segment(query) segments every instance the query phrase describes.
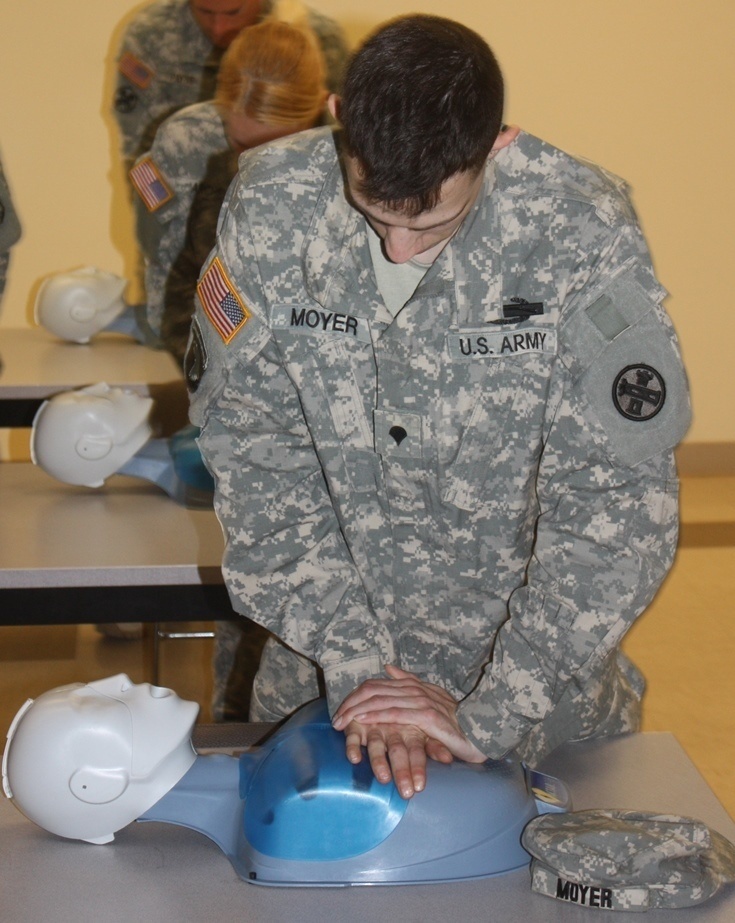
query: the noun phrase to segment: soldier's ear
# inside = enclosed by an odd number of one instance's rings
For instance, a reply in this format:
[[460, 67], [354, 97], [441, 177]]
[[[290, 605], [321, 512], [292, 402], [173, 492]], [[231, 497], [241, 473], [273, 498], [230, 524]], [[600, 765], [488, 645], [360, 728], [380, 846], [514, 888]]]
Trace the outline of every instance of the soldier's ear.
[[495, 141], [491, 150], [491, 156], [493, 156], [506, 147], [516, 139], [520, 133], [520, 128], [517, 126], [511, 126], [503, 125]]
[[340, 109], [341, 99], [337, 94], [331, 93], [327, 100], [327, 107], [333, 119], [338, 123], [340, 123]]

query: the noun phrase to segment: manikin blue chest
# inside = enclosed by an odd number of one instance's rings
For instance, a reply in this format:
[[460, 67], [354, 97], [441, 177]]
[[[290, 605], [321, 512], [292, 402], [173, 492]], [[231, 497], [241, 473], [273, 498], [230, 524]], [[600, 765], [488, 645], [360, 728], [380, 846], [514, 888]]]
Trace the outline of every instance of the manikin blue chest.
[[483, 764], [429, 762], [426, 789], [409, 801], [402, 800], [393, 784], [380, 784], [374, 777], [366, 757], [355, 767], [344, 755], [344, 736], [332, 729], [325, 703], [320, 699], [301, 709], [260, 747], [239, 757], [201, 754], [180, 782], [138, 820], [171, 822], [198, 830], [218, 844], [242, 878], [261, 885], [334, 886], [452, 881], [498, 875], [527, 865], [531, 859], [519, 843], [523, 828], [536, 814], [569, 809], [569, 794], [558, 780], [532, 772], [514, 761], [488, 761]]

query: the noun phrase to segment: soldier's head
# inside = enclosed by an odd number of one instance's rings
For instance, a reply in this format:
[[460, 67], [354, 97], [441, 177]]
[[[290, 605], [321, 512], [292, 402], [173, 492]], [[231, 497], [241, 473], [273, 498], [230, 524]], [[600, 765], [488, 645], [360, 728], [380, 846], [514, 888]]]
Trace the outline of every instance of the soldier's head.
[[330, 109], [341, 124], [348, 192], [354, 205], [362, 211], [383, 240], [387, 257], [399, 263], [426, 252], [430, 261], [434, 250], [456, 231], [474, 202], [482, 181], [483, 168], [489, 155], [510, 143], [515, 134], [501, 131], [504, 92], [502, 74], [491, 50], [480, 36], [459, 23], [435, 16], [411, 15], [393, 20], [376, 31], [355, 54], [348, 66], [342, 99], [330, 98]]
[[215, 100], [223, 117], [230, 145], [239, 152], [313, 126], [317, 123], [324, 112], [326, 97], [324, 62], [316, 37], [304, 23], [269, 19], [242, 32], [230, 46], [221, 63]]
[[227, 48], [243, 28], [253, 25], [257, 20], [261, 12], [262, 0], [189, 0], [191, 12], [200, 30], [215, 47]]

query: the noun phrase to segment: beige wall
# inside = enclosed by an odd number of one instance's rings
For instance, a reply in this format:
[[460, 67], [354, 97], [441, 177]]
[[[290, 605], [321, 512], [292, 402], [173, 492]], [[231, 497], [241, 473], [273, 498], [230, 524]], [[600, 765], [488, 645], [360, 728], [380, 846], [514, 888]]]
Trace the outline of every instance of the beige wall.
[[[507, 119], [569, 151], [594, 159], [630, 181], [661, 281], [672, 293], [667, 303], [682, 340], [694, 391], [695, 419], [688, 442], [735, 442], [731, 346], [735, 339], [735, 315], [728, 272], [734, 257], [730, 224], [735, 204], [732, 155], [735, 131], [732, 120], [733, 58], [730, 47], [735, 28], [735, 4], [730, 0], [555, 0], [460, 0], [450, 7], [435, 0], [373, 0], [369, 19], [359, 0], [316, 0], [316, 5], [343, 22], [352, 41], [392, 14], [417, 10], [456, 17], [486, 36], [498, 55], [509, 85]], [[132, 262], [130, 219], [113, 155], [116, 142], [107, 109], [113, 46], [132, 7], [128, 0], [30, 0], [0, 4], [0, 150], [26, 231], [15, 251], [0, 323], [8, 327], [29, 324], [32, 295], [40, 279], [51, 273], [87, 263], [128, 276]]]

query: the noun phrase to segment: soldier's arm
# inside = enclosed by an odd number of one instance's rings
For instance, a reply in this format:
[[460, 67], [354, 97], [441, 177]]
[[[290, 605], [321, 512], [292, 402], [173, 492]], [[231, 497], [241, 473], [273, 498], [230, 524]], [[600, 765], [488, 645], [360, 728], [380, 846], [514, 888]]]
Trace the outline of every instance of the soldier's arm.
[[[137, 159], [129, 174], [133, 193], [132, 199], [135, 216], [137, 241], [145, 258], [146, 318], [150, 327], [157, 335], [161, 335], [172, 268], [184, 249], [188, 219], [197, 184], [201, 177], [193, 174], [195, 166], [206, 157], [191, 157], [191, 146], [197, 142], [185, 117], [187, 110], [183, 110], [161, 123], [157, 131], [151, 149]], [[182, 359], [188, 329], [176, 352], [177, 358]], [[186, 312], [187, 326], [193, 310], [193, 299]], [[196, 275], [206, 257], [206, 252], [195, 270]]]
[[[297, 651], [317, 661], [324, 670], [332, 709], [363, 679], [380, 673], [384, 661], [392, 659], [392, 639], [371, 612], [363, 588], [344, 541], [294, 386], [286, 372], [268, 325], [257, 254], [250, 240], [245, 212], [237, 196], [237, 184], [225, 206], [216, 248], [199, 282], [199, 298], [185, 365], [190, 388], [192, 421], [202, 428], [199, 447], [217, 483], [215, 505], [227, 541], [223, 570], [234, 608], [264, 625]], [[278, 266], [269, 265], [265, 271], [278, 272]]]
[[6, 254], [21, 237], [21, 226], [11, 197], [10, 192], [1, 164], [0, 165], [0, 254]]
[[534, 553], [529, 565], [527, 583], [510, 598], [509, 618], [496, 639], [493, 657], [474, 692], [453, 707], [436, 701], [430, 686], [414, 678], [369, 680], [343, 704], [335, 716], [340, 729], [354, 720], [370, 727], [383, 723], [409, 724], [444, 743], [455, 756], [465, 759], [473, 750], [496, 759], [518, 746], [535, 726], [554, 717], [554, 709], [563, 697], [602, 671], [627, 629], [650, 601], [672, 563], [677, 533], [677, 482], [672, 450], [689, 424], [689, 407], [686, 380], [672, 329], [659, 303], [664, 291], [655, 283], [638, 230], [623, 230], [606, 249], [597, 239], [579, 274], [583, 276], [568, 319], [560, 331], [560, 361], [554, 385], [557, 397], [550, 404], [546, 442], [536, 482], [540, 508]]
[[4, 292], [8, 269], [10, 261], [10, 250], [21, 237], [21, 226], [11, 198], [10, 192], [0, 163], [0, 301]]
[[137, 157], [151, 146], [155, 130], [154, 123], [154, 111], [158, 103], [155, 67], [146, 39], [145, 22], [134, 20], [125, 31], [116, 60], [115, 84], [113, 93], [112, 110], [120, 132], [120, 143], [126, 169], [130, 169]]
[[[632, 623], [650, 602], [673, 562], [678, 526], [678, 484], [672, 450], [687, 429], [690, 413], [687, 383], [673, 329], [660, 303], [665, 293], [654, 279], [645, 245], [634, 222], [611, 233], [595, 231], [583, 253], [568, 307], [559, 330], [559, 352], [543, 452], [537, 478], [539, 510], [536, 539], [525, 585], [512, 594], [508, 620], [497, 637], [492, 659], [475, 691], [458, 706], [461, 729], [487, 756], [498, 757], [519, 744], [541, 722], [554, 720], [554, 710], [564, 695], [573, 698], [577, 689], [591, 688], [610, 666], [610, 658]], [[600, 679], [600, 702], [575, 702], [577, 716], [588, 710], [592, 724], [600, 721], [605, 681]]]

